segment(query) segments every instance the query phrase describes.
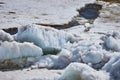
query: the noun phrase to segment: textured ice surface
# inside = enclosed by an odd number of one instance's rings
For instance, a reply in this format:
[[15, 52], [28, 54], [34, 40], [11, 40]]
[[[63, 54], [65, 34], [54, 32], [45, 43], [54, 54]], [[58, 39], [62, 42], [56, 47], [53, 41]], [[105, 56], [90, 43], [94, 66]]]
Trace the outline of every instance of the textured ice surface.
[[32, 67], [36, 68], [39, 67], [39, 68], [43, 68], [54, 69], [61, 69], [66, 67], [71, 61], [71, 55], [70, 51], [66, 50], [67, 49], [62, 49], [60, 53], [57, 55], [49, 55], [41, 56], [39, 61], [34, 64], [36, 65]]
[[28, 42], [23, 43], [19, 43], [14, 41], [13, 42], [9, 42], [5, 41], [6, 42], [0, 42], [0, 68], [9, 68], [7, 69], [14, 67], [18, 68], [19, 67], [29, 66], [31, 63], [35, 62], [37, 58], [35, 57], [38, 57], [42, 55], [43, 53], [42, 54], [42, 49], [36, 46], [31, 43], [26, 43]]
[[104, 42], [104, 46], [109, 50], [116, 51], [120, 51], [120, 33], [118, 32], [117, 32], [113, 31], [115, 32], [110, 32], [106, 34], [107, 35], [102, 37], [102, 38]]
[[94, 63], [99, 63], [103, 60], [104, 56], [104, 54], [98, 51], [89, 51], [87, 52], [81, 56], [83, 61], [83, 62], [87, 63], [91, 63], [96, 64]]
[[14, 41], [15, 42], [10, 42], [4, 41], [6, 42], [0, 42], [0, 50], [1, 52], [0, 53], [1, 57], [0, 55], [0, 60], [10, 59], [14, 58], [25, 57], [31, 57], [40, 56], [44, 53], [42, 53], [42, 49], [36, 46], [31, 43], [26, 43], [28, 42], [22, 43], [18, 43]]
[[64, 31], [61, 31], [48, 27], [33, 25], [26, 25], [28, 26], [24, 26], [18, 29], [18, 32], [16, 36], [16, 40], [19, 41], [23, 42], [25, 41], [32, 42], [36, 45], [44, 49], [48, 49], [47, 48], [52, 50], [53, 49], [58, 49], [58, 50], [62, 48], [67, 42], [72, 42], [74, 38], [75, 37], [71, 34]]
[[112, 37], [108, 37], [105, 42], [105, 44], [107, 48], [112, 50], [115, 51], [120, 51], [120, 42], [119, 44], [120, 40], [118, 41]]
[[[65, 72], [62, 74], [63, 78], [68, 78], [68, 80], [75, 80], [76, 78], [80, 78], [84, 80], [108, 80], [108, 76], [112, 79], [109, 79], [110, 80], [119, 80], [120, 66], [119, 67], [120, 59], [119, 61], [120, 37], [120, 32], [119, 34], [120, 28], [120, 9], [120, 5], [115, 3], [110, 3], [100, 2], [103, 6], [99, 16], [95, 21], [85, 19], [80, 17], [76, 18], [74, 18], [79, 20], [80, 25], [65, 29], [61, 30], [57, 30], [52, 28], [43, 26], [29, 25], [28, 24], [35, 23], [33, 24], [57, 25], [62, 25], [67, 24], [70, 20], [71, 22], [72, 17], [77, 15], [78, 13], [76, 9], [78, 8], [79, 9], [85, 5], [86, 3], [93, 2], [93, 0], [59, 0], [61, 1], [55, 0], [19, 0], [2, 0], [0, 3], [4, 1], [4, 4], [0, 4], [0, 28], [11, 27], [18, 27], [22, 25], [23, 27], [21, 27], [20, 27], [18, 32], [15, 37], [16, 41], [24, 42], [28, 41], [30, 45], [27, 46], [26, 43], [10, 42], [14, 40], [13, 39], [10, 35], [2, 31], [0, 31], [1, 37], [0, 35], [1, 41], [1, 46], [0, 55], [4, 55], [1, 52], [3, 50], [6, 56], [0, 57], [1, 59], [4, 58], [4, 61], [0, 59], [0, 65], [5, 68], [6, 67], [11, 67], [12, 62], [21, 64], [20, 66], [30, 65], [28, 63], [34, 62], [31, 69], [33, 69], [34, 70], [20, 71], [21, 70], [7, 72], [9, 71], [4, 72], [0, 72], [0, 79], [5, 80], [56, 80], [60, 77], [61, 73], [59, 70], [54, 71], [48, 70], [42, 69], [44, 68], [55, 69], [62, 69], [66, 67]], [[36, 53], [35, 52], [34, 56], [31, 50], [36, 50], [38, 48], [40, 49], [39, 52], [41, 52], [41, 51], [40, 46], [43, 50], [44, 53], [47, 50], [48, 53], [54, 53], [53, 49], [54, 50], [59, 50], [60, 52], [56, 55], [51, 54], [42, 56]], [[3, 64], [8, 64], [4, 67]], [[20, 56], [22, 57], [18, 57], [18, 52]], [[24, 27], [26, 24], [29, 26]], [[79, 62], [77, 63], [73, 63], [71, 62]], [[113, 31], [114, 32], [109, 32], [109, 31]], [[99, 38], [102, 37], [102, 40]], [[37, 45], [37, 48], [34, 47]], [[32, 46], [33, 47], [28, 47], [28, 46]], [[18, 50], [18, 49], [22, 49], [23, 50]], [[12, 66], [16, 66], [17, 65], [12, 65]], [[27, 53], [23, 52], [27, 51]], [[53, 50], [50, 52], [48, 51]], [[110, 75], [107, 74], [109, 73], [110, 73]], [[106, 72], [102, 72], [107, 71], [107, 73]], [[14, 56], [12, 55], [15, 54]], [[11, 60], [10, 58], [11, 55]], [[66, 66], [69, 65], [68, 67]], [[100, 70], [102, 69], [103, 71]]]
[[101, 62], [104, 56], [104, 54], [102, 54], [106, 51], [102, 50], [102, 46], [98, 44], [101, 43], [96, 41], [95, 41], [91, 39], [92, 40], [82, 40], [77, 43], [70, 44], [66, 45], [66, 49], [70, 50], [72, 55], [72, 61], [76, 61], [80, 62], [82, 58], [82, 60], [83, 62], [88, 63], [97, 63]]
[[2, 5], [1, 4], [0, 11], [1, 9], [0, 14], [0, 28], [17, 27], [22, 25], [26, 25], [34, 23], [43, 24], [57, 25], [66, 24], [71, 21], [74, 16], [78, 15], [77, 9], [82, 8], [80, 7], [84, 7], [84, 5], [88, 3], [92, 3], [96, 0], [59, 0], [61, 1], [57, 0], [50, 0], [52, 1], [48, 0], [20, 0], [22, 1], [16, 0], [3, 0], [2, 2], [6, 3]]
[[109, 61], [109, 62], [104, 65], [102, 69], [110, 73], [111, 77], [111, 80], [119, 80], [120, 78], [120, 53], [116, 53], [118, 54], [112, 56]]
[[58, 80], [109, 80], [109, 74], [105, 72], [101, 71], [97, 71], [85, 64], [79, 63], [71, 63], [65, 70], [62, 75], [60, 79]]

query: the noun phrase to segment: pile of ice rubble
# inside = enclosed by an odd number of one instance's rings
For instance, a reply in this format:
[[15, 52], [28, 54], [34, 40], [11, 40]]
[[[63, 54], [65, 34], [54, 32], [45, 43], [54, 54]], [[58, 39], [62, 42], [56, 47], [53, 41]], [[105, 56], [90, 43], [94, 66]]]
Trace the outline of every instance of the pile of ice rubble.
[[[100, 37], [98, 41], [94, 40], [94, 38], [84, 39], [82, 39], [82, 37], [69, 33], [63, 30], [58, 30], [48, 27], [33, 25], [29, 25], [18, 28], [18, 33], [14, 34], [16, 35], [11, 35], [7, 33], [2, 30], [0, 30], [0, 67], [1, 69], [8, 68], [6, 69], [15, 68], [21, 68], [31, 66], [31, 68], [39, 68], [58, 69], [62, 69], [66, 68], [65, 70], [59, 79], [62, 80], [119, 80], [120, 78], [120, 33], [116, 31], [105, 33], [104, 35], [100, 35]], [[58, 50], [56, 55], [50, 54], [49, 55], [49, 51], [54, 53], [54, 50]], [[47, 54], [45, 56], [43, 50], [48, 50]]]

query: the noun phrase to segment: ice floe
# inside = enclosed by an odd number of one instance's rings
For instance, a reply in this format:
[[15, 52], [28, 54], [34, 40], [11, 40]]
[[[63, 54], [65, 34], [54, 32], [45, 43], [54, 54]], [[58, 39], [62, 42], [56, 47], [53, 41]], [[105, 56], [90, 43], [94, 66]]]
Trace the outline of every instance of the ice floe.
[[59, 31], [59, 30], [48, 27], [43, 26], [31, 25], [26, 25], [28, 26], [24, 26], [18, 29], [18, 33], [16, 35], [16, 40], [21, 42], [25, 42], [25, 41], [34, 43], [36, 45], [40, 47], [47, 52], [48, 49], [50, 53], [50, 50], [55, 51], [53, 50], [57, 50], [59, 51], [63, 46], [64, 48], [64, 45], [68, 42], [72, 42], [80, 40], [76, 38], [71, 34], [64, 31]]
[[103, 60], [104, 56], [104, 54], [98, 51], [89, 51], [87, 52], [83, 55], [81, 57], [83, 61], [83, 62], [87, 63], [91, 63], [96, 64], [94, 63], [99, 63]]
[[120, 33], [118, 32], [112, 31], [114, 32], [110, 32], [106, 34], [107, 35], [102, 37], [102, 38], [104, 42], [104, 46], [109, 50], [115, 51], [119, 51], [120, 53]]
[[0, 42], [0, 61], [1, 65], [0, 63], [0, 68], [4, 68], [3, 69], [7, 67], [5, 67], [6, 65], [9, 70], [9, 67], [14, 66], [15, 66], [16, 63], [16, 66], [21, 67], [25, 66], [26, 65], [28, 66], [29, 63], [33, 63], [36, 59], [34, 58], [39, 57], [44, 53], [42, 53], [42, 49], [36, 46], [31, 43], [23, 42], [25, 43], [20, 43], [13, 41], [14, 42], [10, 42], [4, 41], [6, 42]]
[[107, 73], [103, 71], [97, 71], [85, 64], [79, 63], [71, 63], [65, 70], [62, 75], [60, 79], [58, 80], [109, 80], [109, 73]]
[[97, 0], [74, 0], [76, 1], [72, 0], [73, 1], [65, 0], [60, 0], [62, 1], [54, 0], [50, 0], [52, 1], [47, 0], [43, 1], [44, 0], [25, 0], [17, 1], [19, 0], [14, 0], [8, 1], [10, 0], [3, 0], [5, 1], [1, 1], [5, 4], [1, 5], [0, 10], [1, 8], [0, 15], [1, 13], [0, 18], [1, 16], [0, 23], [0, 28], [11, 27], [17, 27], [22, 25], [26, 25], [34, 23], [43, 24], [58, 25], [65, 24], [69, 23], [72, 19], [73, 17], [78, 15], [78, 13], [76, 9], [80, 8], [85, 6], [85, 4], [90, 3], [92, 3], [96, 1]]

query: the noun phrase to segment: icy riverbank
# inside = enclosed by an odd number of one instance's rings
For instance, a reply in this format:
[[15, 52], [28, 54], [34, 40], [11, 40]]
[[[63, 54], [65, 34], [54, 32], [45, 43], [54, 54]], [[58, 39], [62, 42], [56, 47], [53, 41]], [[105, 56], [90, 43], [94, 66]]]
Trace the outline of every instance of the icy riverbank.
[[[9, 0], [4, 0], [3, 3], [0, 3], [0, 27], [1, 29], [10, 27], [18, 27], [18, 33], [16, 28], [14, 29], [17, 33], [13, 35], [11, 35], [2, 30], [0, 30], [0, 80], [71, 80], [119, 80], [120, 76], [120, 58], [120, 21], [120, 17], [119, 13], [120, 5], [119, 3], [111, 3], [99, 1], [94, 4], [98, 4], [102, 6], [102, 8], [99, 12], [94, 11], [90, 13], [100, 13], [96, 19], [86, 19], [80, 16], [80, 15], [75, 18], [79, 24], [75, 26], [68, 28], [59, 30], [50, 27], [49, 25], [54, 25], [55, 26], [67, 24], [72, 18], [78, 14], [77, 9], [79, 9], [86, 6], [84, 5], [88, 3], [92, 3], [96, 0], [75, 0], [77, 1], [71, 0], [72, 1], [66, 0], [59, 1], [55, 0], [41, 0], [23, 0], [19, 4], [19, 0], [15, 0], [7, 1]], [[95, 9], [94, 6], [88, 5]], [[43, 26], [41, 25], [46, 24]]]

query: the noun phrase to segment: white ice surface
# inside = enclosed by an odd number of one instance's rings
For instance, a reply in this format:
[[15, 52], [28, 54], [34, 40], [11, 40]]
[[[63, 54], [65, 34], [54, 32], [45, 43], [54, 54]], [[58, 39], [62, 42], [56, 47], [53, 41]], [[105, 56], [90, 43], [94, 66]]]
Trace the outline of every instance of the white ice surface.
[[85, 64], [79, 63], [71, 63], [65, 70], [59, 80], [109, 80], [109, 74], [105, 72], [101, 71], [97, 71]]
[[120, 51], [120, 40], [116, 40], [112, 37], [108, 37], [105, 42], [107, 48], [108, 48], [114, 51]]
[[38, 47], [31, 43], [23, 42], [25, 43], [20, 43], [13, 41], [14, 42], [10, 42], [4, 41], [6, 42], [0, 42], [0, 60], [11, 59], [17, 58], [28, 57], [33, 57], [40, 56], [44, 53], [42, 53], [42, 49]]
[[104, 54], [98, 51], [89, 51], [87, 52], [81, 56], [81, 57], [83, 61], [83, 62], [87, 63], [91, 63], [96, 64], [94, 63], [99, 63], [103, 60], [104, 56]]
[[112, 80], [119, 80], [120, 78], [120, 53], [116, 53], [115, 55], [111, 56], [111, 57], [108, 63], [107, 63], [103, 66], [102, 70], [104, 70], [110, 73], [111, 77]]
[[25, 69], [23, 70], [12, 71], [2, 72], [0, 70], [0, 80], [58, 80], [58, 79], [63, 71], [61, 70], [54, 70], [40, 69], [31, 70], [27, 69]]
[[35, 66], [31, 66], [34, 68], [38, 68], [36, 67], [42, 68], [55, 69], [61, 69], [66, 67], [71, 61], [71, 56], [72, 56], [70, 52], [71, 51], [65, 50], [67, 49], [62, 49], [60, 53], [56, 55], [45, 55], [40, 57], [40, 60], [35, 63]]
[[56, 49], [60, 49], [68, 42], [70, 42], [74, 40], [75, 42], [74, 38], [75, 37], [71, 34], [64, 31], [60, 31], [56, 29], [48, 27], [43, 26], [31, 25], [26, 25], [28, 26], [24, 26], [18, 29], [18, 32], [16, 36], [16, 40], [19, 41], [23, 42], [25, 41], [32, 42], [40, 47], [44, 49], [48, 48], [52, 49], [52, 48]]
[[[88, 64], [89, 66], [85, 65], [84, 68], [80, 68], [84, 66], [76, 65], [78, 66], [77, 68], [74, 64], [73, 68], [78, 71], [82, 69], [84, 69], [84, 71], [78, 74], [76, 74], [76, 70], [74, 74], [79, 75], [80, 74], [83, 79], [89, 80], [89, 75], [93, 74], [94, 78], [92, 80], [97, 77], [101, 80], [107, 80], [105, 75], [107, 75], [107, 79], [108, 78], [108, 74], [100, 71], [96, 71], [90, 67], [96, 68], [101, 70], [102, 66], [107, 72], [111, 74], [110, 77], [114, 80], [118, 79], [119, 80], [119, 61], [120, 63], [119, 56], [116, 56], [115, 58], [115, 54], [119, 54], [120, 44], [119, 45], [120, 35], [119, 33], [120, 29], [120, 14], [120, 10], [119, 4], [100, 3], [103, 5], [103, 9], [100, 12], [100, 16], [92, 23], [94, 24], [89, 24], [89, 20], [83, 19], [80, 21], [81, 25], [76, 26], [66, 29], [62, 30], [58, 30], [48, 27], [50, 28], [43, 28], [42, 25], [39, 31], [37, 26], [34, 28], [31, 27], [26, 29], [24, 26], [24, 28], [20, 28], [23, 34], [19, 34], [22, 36], [29, 37], [31, 41], [29, 42], [33, 42], [37, 44], [38, 39], [35, 38], [40, 34], [40, 39], [42, 39], [45, 41], [45, 46], [51, 47], [58, 48], [62, 45], [61, 49], [62, 48], [65, 48], [57, 55], [48, 55], [42, 56], [40, 57], [38, 63], [32, 66], [38, 66], [35, 68], [63, 68], [67, 66], [70, 62], [83, 62]], [[39, 23], [54, 25], [54, 24], [61, 25], [68, 23], [72, 18], [74, 14], [74, 16], [77, 14], [76, 9], [77, 8], [84, 6], [84, 3], [89, 3], [89, 1], [92, 2], [92, 0], [75, 0], [70, 1], [66, 0], [59, 1], [55, 0], [43, 0], [21, 0], [21, 3], [17, 3], [20, 1], [18, 0], [12, 0], [10, 1], [6, 0], [2, 0], [7, 4], [2, 4], [2, 7], [0, 7], [0, 18], [1, 16], [0, 23], [0, 28], [11, 27], [20, 27], [18, 26], [34, 23]], [[37, 69], [34, 71], [21, 71], [17, 70], [17, 71], [4, 72], [0, 72], [0, 79], [5, 80], [11, 80], [9, 79], [16, 80], [37, 80], [45, 80], [52, 79], [50, 80], [58, 79], [58, 78], [61, 74], [52, 73], [50, 70], [47, 71], [43, 69]], [[69, 35], [67, 34], [74, 36], [73, 38], [69, 37], [68, 41], [63, 37]], [[90, 31], [86, 32], [85, 33], [86, 26], [91, 28]], [[111, 48], [107, 50], [103, 44], [103, 43], [107, 44], [107, 48]], [[103, 36], [105, 36], [104, 40], [103, 41], [99, 38]], [[112, 33], [108, 34], [109, 31], [115, 31], [115, 33]], [[78, 3], [79, 1], [84, 2], [82, 6], [81, 4], [83, 3]], [[67, 71], [73, 72], [71, 68]], [[43, 44], [44, 42], [41, 42], [42, 46], [44, 46]], [[72, 77], [74, 78], [75, 76], [71, 76], [68, 78]], [[26, 5], [27, 1], [29, 5]], [[61, 43], [65, 43], [66, 44], [61, 44]], [[10, 50], [14, 50], [12, 49], [10, 48]], [[73, 80], [75, 79], [70, 78]], [[58, 38], [59, 36], [60, 40]], [[70, 43], [73, 42], [75, 43]]]
[[[104, 53], [106, 53], [106, 51], [102, 49], [102, 46], [98, 44], [101, 43], [101, 40], [97, 40], [97, 38], [95, 42], [94, 39], [90, 38], [91, 39], [85, 40], [84, 39], [78, 42], [79, 43], [68, 44], [64, 47], [69, 50], [70, 50], [72, 55], [71, 60], [72, 61], [82, 62], [81, 61], [81, 60], [86, 63], [94, 63], [92, 64], [98, 63], [102, 61], [104, 57]], [[89, 36], [88, 37], [89, 39]]]
[[104, 46], [109, 50], [120, 52], [120, 33], [115, 31], [111, 32], [108, 32], [105, 37], [104, 35], [102, 38], [104, 42]]
[[55, 24], [57, 25], [66, 24], [70, 21], [71, 21], [73, 17], [77, 15], [78, 13], [76, 9], [80, 9], [80, 8], [85, 6], [85, 4], [90, 3], [92, 3], [96, 1], [94, 0], [3, 0], [1, 1], [5, 3], [6, 4], [2, 4], [0, 8], [0, 28], [17, 27], [24, 25], [33, 24], [31, 23], [45, 24], [49, 24], [53, 25]]

